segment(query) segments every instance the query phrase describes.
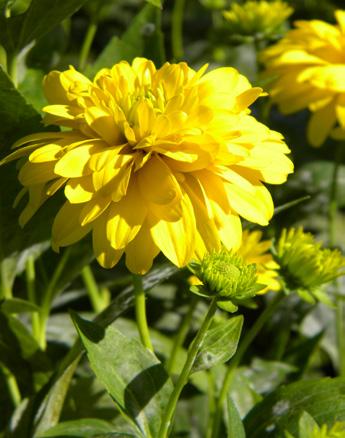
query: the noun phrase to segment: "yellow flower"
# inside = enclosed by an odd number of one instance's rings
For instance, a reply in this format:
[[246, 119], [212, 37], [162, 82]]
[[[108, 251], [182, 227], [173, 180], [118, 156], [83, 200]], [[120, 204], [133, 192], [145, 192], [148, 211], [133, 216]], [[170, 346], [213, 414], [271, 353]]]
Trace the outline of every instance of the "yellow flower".
[[[274, 260], [269, 251], [272, 245], [271, 240], [262, 240], [262, 232], [257, 230], [253, 231], [244, 230], [242, 234], [242, 239], [241, 244], [234, 254], [240, 256], [244, 263], [248, 265], [252, 264], [256, 264], [256, 273], [257, 283], [266, 286], [266, 287], [256, 292], [258, 294], [262, 294], [268, 291], [277, 291], [282, 288], [278, 279], [279, 275], [278, 271], [279, 265]], [[202, 284], [195, 275], [189, 278], [190, 285], [198, 285]]]
[[232, 32], [242, 35], [252, 35], [259, 34], [268, 36], [275, 32], [290, 15], [292, 14], [293, 10], [287, 3], [279, 0], [269, 2], [264, 0], [258, 1], [247, 1], [242, 5], [235, 3], [231, 5], [230, 10], [223, 12], [223, 15], [231, 27]]
[[279, 110], [285, 114], [289, 114], [307, 108], [312, 112], [308, 125], [307, 133], [309, 142], [314, 146], [320, 146], [325, 140], [337, 123], [341, 126], [345, 127], [345, 11], [338, 10], [334, 13], [338, 22], [335, 26], [319, 20], [299, 21], [295, 23], [296, 29], [290, 30], [281, 41], [264, 51], [261, 58], [266, 67], [265, 75], [273, 77], [273, 82], [270, 87], [272, 100], [279, 105]]
[[266, 288], [260, 291], [261, 295], [269, 290], [276, 291], [280, 290], [281, 286], [278, 280], [278, 273], [279, 265], [274, 261], [272, 255], [268, 252], [272, 245], [271, 240], [262, 240], [262, 231], [252, 231], [244, 230], [242, 236], [242, 242], [237, 252], [244, 260], [248, 264], [252, 263], [256, 264], [257, 278], [258, 276], [257, 282], [266, 286]]
[[275, 256], [279, 264], [281, 277], [285, 285], [284, 289], [288, 292], [295, 291], [305, 300], [314, 303], [316, 299], [327, 304], [331, 303], [326, 294], [322, 291], [322, 287], [336, 278], [345, 275], [345, 258], [339, 250], [331, 250], [327, 248], [323, 248], [321, 244], [316, 242], [314, 236], [310, 233], [304, 232], [302, 228], [292, 228], [288, 230], [284, 229], [283, 230], [277, 244]]
[[25, 137], [13, 146], [18, 149], [4, 161], [26, 156], [19, 173], [19, 180], [29, 194], [29, 201], [20, 217], [20, 223], [24, 225], [48, 197], [63, 187], [66, 200], [55, 218], [52, 230], [52, 242], [54, 250], [72, 244], [92, 232], [94, 252], [100, 264], [107, 268], [114, 266], [125, 252], [127, 268], [136, 273], [144, 273], [149, 270], [156, 255], [161, 251], [175, 265], [184, 267], [193, 257], [202, 258], [206, 251], [219, 250], [222, 244], [227, 248], [239, 247], [241, 239], [241, 216], [250, 221], [266, 226], [273, 213], [273, 203], [269, 192], [262, 183], [281, 184], [293, 170], [293, 165], [286, 155], [289, 151], [280, 134], [270, 130], [252, 117], [247, 107], [263, 92], [260, 88], [252, 88], [248, 81], [233, 68], [221, 68], [205, 73], [206, 66], [196, 72], [185, 63], [173, 64], [167, 63], [157, 70], [152, 62], [143, 58], [136, 58], [131, 65], [123, 61], [108, 69], [102, 69], [92, 82], [72, 68], [62, 73], [54, 71], [45, 78], [44, 89], [50, 105], [45, 107], [45, 123], [58, 125], [71, 129], [60, 132], [39, 133]]

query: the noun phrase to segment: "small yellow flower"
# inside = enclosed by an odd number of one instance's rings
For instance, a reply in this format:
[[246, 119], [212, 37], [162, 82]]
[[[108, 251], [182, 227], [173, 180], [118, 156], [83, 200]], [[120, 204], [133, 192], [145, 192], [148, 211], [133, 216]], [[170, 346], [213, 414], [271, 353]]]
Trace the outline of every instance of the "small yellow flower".
[[[262, 294], [268, 291], [277, 291], [281, 289], [278, 270], [279, 266], [274, 260], [269, 251], [272, 245], [271, 240], [262, 240], [262, 232], [257, 230], [253, 231], [243, 230], [242, 237], [241, 246], [236, 250], [235, 254], [241, 257], [244, 263], [251, 265], [256, 265], [256, 282], [264, 286], [264, 287], [255, 293]], [[202, 284], [200, 280], [197, 277], [193, 276], [189, 278], [190, 285], [198, 285]]]
[[285, 286], [285, 291], [295, 291], [304, 299], [312, 303], [317, 299], [331, 305], [329, 298], [322, 291], [322, 286], [330, 282], [336, 278], [345, 274], [345, 257], [337, 250], [331, 250], [327, 248], [322, 248], [321, 244], [316, 242], [314, 237], [311, 233], [306, 233], [301, 229], [296, 229], [292, 228], [288, 230], [284, 229], [277, 244], [275, 256], [280, 267], [280, 273]]
[[265, 36], [269, 36], [277, 31], [284, 21], [292, 14], [293, 10], [287, 3], [279, 0], [268, 2], [270, 1], [261, 0], [257, 1], [247, 1], [242, 5], [235, 3], [231, 5], [230, 10], [222, 12], [225, 18], [229, 24], [233, 33], [241, 35], [248, 35], [253, 36], [258, 35]]
[[216, 297], [218, 306], [226, 311], [233, 312], [238, 309], [238, 304], [251, 298], [264, 288], [264, 285], [258, 283], [258, 277], [256, 274], [256, 265], [246, 263], [243, 258], [234, 252], [224, 248], [219, 251], [207, 253], [201, 261], [193, 261], [188, 266], [191, 272], [196, 276], [199, 281], [192, 281], [193, 285], [190, 289], [192, 292], [205, 297]]
[[[270, 91], [273, 102], [277, 103], [281, 112], [287, 115], [308, 107], [312, 114], [308, 124], [307, 133], [310, 144], [314, 146], [320, 146], [330, 134], [337, 122], [341, 128], [345, 126], [345, 11], [338, 10], [334, 13], [338, 24], [332, 25], [320, 20], [300, 21], [295, 22], [296, 28], [288, 32], [281, 41], [265, 50], [262, 54], [261, 60], [266, 66], [265, 76], [272, 77], [273, 81], [270, 87]], [[335, 138], [342, 135], [337, 128], [333, 134]]]
[[241, 245], [237, 251], [237, 253], [243, 258], [245, 262], [250, 264], [252, 263], [256, 264], [257, 276], [258, 277], [257, 282], [266, 286], [266, 288], [261, 290], [260, 294], [264, 293], [270, 290], [273, 291], [278, 291], [281, 287], [278, 277], [279, 277], [278, 273], [279, 265], [274, 260], [269, 251], [272, 245], [271, 240], [262, 240], [262, 231], [253, 231], [243, 230]]
[[44, 108], [46, 125], [53, 124], [67, 128], [60, 132], [47, 132], [30, 135], [18, 141], [14, 146], [15, 150], [4, 162], [25, 156], [18, 178], [24, 187], [21, 194], [29, 192], [29, 201], [19, 219], [23, 226], [50, 196], [63, 188], [65, 201], [55, 218], [52, 230], [53, 249], [70, 245], [92, 232], [94, 253], [102, 267], [111, 268], [125, 254], [127, 267], [133, 272], [142, 274], [149, 270], [156, 255], [161, 251], [175, 265], [184, 266], [193, 258], [202, 258], [205, 252], [227, 248], [237, 248], [241, 241], [241, 216], [250, 221], [263, 225], [267, 224], [273, 213], [273, 203], [269, 192], [262, 183], [282, 184], [294, 167], [286, 155], [289, 150], [280, 134], [270, 130], [251, 116], [248, 106], [262, 94], [261, 88], [252, 88], [247, 79], [232, 68], [221, 68], [205, 73], [207, 65], [196, 72], [185, 63], [173, 64], [165, 63], [158, 71], [152, 62], [143, 58], [136, 58], [131, 65], [126, 62], [117, 63], [110, 69], [102, 69], [92, 82], [72, 68], [64, 72], [53, 71], [44, 80], [44, 90], [50, 104]]

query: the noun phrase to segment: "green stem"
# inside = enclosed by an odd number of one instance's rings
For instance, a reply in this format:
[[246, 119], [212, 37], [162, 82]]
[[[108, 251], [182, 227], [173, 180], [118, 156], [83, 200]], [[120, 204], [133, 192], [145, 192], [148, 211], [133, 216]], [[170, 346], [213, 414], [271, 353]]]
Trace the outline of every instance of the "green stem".
[[193, 296], [190, 303], [189, 308], [179, 328], [175, 337], [169, 358], [166, 365], [167, 373], [172, 374], [177, 357], [177, 352], [182, 346], [189, 330], [192, 317], [198, 301], [198, 298], [195, 296]]
[[147, 322], [145, 296], [145, 292], [143, 288], [142, 277], [139, 275], [133, 275], [133, 281], [135, 296], [135, 308], [136, 318], [139, 334], [143, 345], [150, 350], [153, 351], [153, 347], [151, 341]]
[[19, 388], [15, 377], [12, 373], [5, 365], [1, 364], [0, 363], [0, 368], [4, 376], [9, 393], [14, 406], [16, 407], [20, 404], [21, 400], [21, 396]]
[[[338, 181], [339, 171], [342, 159], [342, 153], [344, 144], [340, 143], [337, 143], [336, 147], [333, 172], [331, 181], [330, 190], [329, 215], [329, 242], [330, 246], [334, 246], [336, 243], [336, 233], [337, 221], [338, 205], [337, 201], [338, 191]], [[344, 332], [345, 328], [344, 313], [344, 304], [341, 296], [336, 293], [336, 332], [338, 355], [338, 359], [339, 375], [343, 377], [345, 376], [345, 339]], [[337, 283], [335, 280], [334, 284], [337, 289]]]
[[[26, 275], [26, 280], [28, 300], [33, 304], [37, 304], [36, 294], [35, 289], [35, 280], [36, 276], [35, 271], [35, 262], [33, 256], [29, 256], [27, 260], [25, 269]], [[31, 317], [32, 319], [32, 333], [34, 338], [38, 341], [40, 338], [40, 316], [38, 312], [33, 312]]]
[[60, 259], [58, 264], [44, 294], [43, 299], [41, 306], [40, 324], [39, 343], [40, 347], [44, 350], [46, 347], [46, 327], [50, 311], [51, 306], [56, 290], [57, 283], [66, 264], [70, 254], [70, 248], [67, 248]]
[[82, 46], [79, 59], [79, 68], [82, 72], [85, 69], [90, 50], [93, 41], [98, 27], [97, 23], [93, 22], [91, 22], [88, 27], [85, 36]]
[[248, 348], [266, 323], [270, 318], [281, 301], [284, 297], [284, 293], [278, 292], [252, 326], [248, 331], [240, 344], [238, 349], [235, 355], [232, 359], [228, 367], [217, 402], [216, 411], [214, 417], [212, 431], [212, 438], [218, 438], [220, 423], [222, 415], [223, 404], [225, 400], [234, 377], [234, 373], [241, 361]]
[[215, 297], [210, 305], [204, 320], [196, 336], [189, 347], [187, 358], [181, 373], [177, 381], [174, 389], [169, 399], [168, 404], [163, 417], [159, 435], [160, 438], [167, 438], [170, 428], [171, 430], [172, 422], [178, 400], [183, 389], [186, 384], [202, 342], [210, 325], [217, 308], [217, 302]]
[[82, 277], [90, 298], [94, 311], [97, 313], [101, 312], [104, 308], [104, 302], [101, 294], [96, 282], [92, 271], [90, 266], [86, 265], [82, 270]]
[[184, 14], [185, 0], [175, 0], [173, 9], [172, 13], [171, 30], [172, 54], [174, 60], [177, 61], [183, 58], [184, 54], [183, 45], [183, 20]]
[[336, 225], [338, 205], [337, 206], [338, 185], [338, 181], [339, 169], [341, 164], [342, 156], [342, 149], [344, 148], [344, 144], [338, 143], [336, 147], [334, 165], [333, 171], [330, 188], [329, 216], [329, 245], [333, 247], [336, 243]]
[[5, 262], [3, 261], [0, 265], [0, 299], [11, 299], [12, 297], [12, 290], [10, 285], [6, 277], [7, 275]]

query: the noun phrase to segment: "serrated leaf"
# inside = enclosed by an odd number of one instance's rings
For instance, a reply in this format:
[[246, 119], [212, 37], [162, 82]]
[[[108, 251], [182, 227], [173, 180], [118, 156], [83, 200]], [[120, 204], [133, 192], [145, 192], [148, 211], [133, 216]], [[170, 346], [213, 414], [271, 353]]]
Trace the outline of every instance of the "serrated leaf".
[[336, 421], [345, 421], [345, 378], [324, 378], [318, 380], [300, 381], [280, 388], [269, 395], [252, 409], [246, 417], [244, 421], [245, 428], [247, 435], [251, 438], [260, 438], [284, 436], [285, 430], [294, 436], [298, 436], [298, 427], [301, 414], [306, 411], [311, 415], [318, 424], [325, 424], [332, 425]]
[[156, 437], [159, 431], [162, 416], [173, 388], [172, 383], [164, 368], [152, 352], [143, 347], [141, 343], [124, 335], [114, 327], [110, 326], [105, 330], [97, 324], [86, 321], [75, 315], [73, 319], [87, 353], [92, 369], [115, 401], [122, 414], [131, 420], [140, 436], [145, 437]]
[[67, 438], [71, 437], [80, 438], [91, 438], [97, 435], [106, 434], [114, 432], [113, 427], [111, 424], [103, 420], [90, 418], [84, 418], [79, 420], [65, 421], [42, 433], [36, 435], [37, 438]]
[[208, 369], [217, 364], [226, 362], [236, 353], [237, 347], [241, 332], [243, 323], [243, 316], [241, 315], [220, 323], [215, 327], [208, 330], [197, 356], [193, 366], [192, 372]]

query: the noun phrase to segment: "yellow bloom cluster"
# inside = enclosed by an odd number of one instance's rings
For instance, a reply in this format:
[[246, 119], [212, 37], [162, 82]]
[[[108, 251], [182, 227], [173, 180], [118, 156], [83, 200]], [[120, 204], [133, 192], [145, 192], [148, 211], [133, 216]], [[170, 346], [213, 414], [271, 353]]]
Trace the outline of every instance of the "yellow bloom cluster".
[[114, 266], [125, 252], [127, 268], [136, 273], [146, 273], [150, 268], [154, 258], [160, 251], [177, 266], [184, 266], [193, 258], [202, 258], [205, 252], [220, 249], [223, 244], [227, 248], [237, 248], [241, 241], [241, 217], [265, 226], [273, 214], [273, 203], [269, 192], [262, 183], [281, 184], [293, 170], [293, 165], [286, 155], [289, 151], [280, 134], [270, 130], [252, 117], [247, 107], [262, 94], [261, 88], [252, 88], [248, 80], [232, 68], [221, 68], [205, 73], [207, 65], [196, 72], [185, 63], [173, 64], [165, 63], [158, 71], [152, 62], [143, 58], [136, 58], [132, 64], [121, 62], [108, 69], [101, 70], [92, 82], [72, 68], [63, 72], [53, 71], [44, 80], [44, 90], [50, 105], [45, 107], [45, 123], [70, 128], [61, 132], [40, 133], [24, 137], [13, 146], [17, 149], [4, 161], [26, 157], [19, 173], [19, 180], [29, 194], [29, 201], [20, 217], [20, 224], [25, 224], [48, 197], [63, 187], [66, 200], [55, 218], [52, 231], [52, 244], [55, 249], [73, 244], [92, 231], [94, 253], [102, 266], [108, 268]]
[[242, 35], [254, 35], [256, 34], [269, 35], [276, 31], [287, 18], [292, 14], [293, 10], [287, 3], [279, 0], [273, 1], [259, 0], [261, 1], [248, 1], [243, 4], [233, 3], [228, 11], [224, 11], [223, 15], [231, 27], [232, 32]]
[[281, 41], [262, 52], [261, 60], [266, 66], [265, 75], [273, 78], [270, 90], [273, 102], [278, 103], [281, 113], [288, 114], [307, 108], [312, 112], [307, 133], [310, 144], [320, 146], [331, 132], [335, 138], [345, 137], [343, 129], [333, 129], [338, 121], [339, 126], [345, 128], [345, 12], [338, 9], [335, 13], [337, 24], [333, 25], [319, 20], [299, 21], [295, 23], [296, 29], [290, 30]]
[[[252, 231], [244, 230], [242, 234], [242, 239], [240, 247], [234, 253], [235, 256], [240, 256], [244, 264], [249, 265], [253, 264], [256, 265], [256, 270], [255, 274], [257, 283], [266, 286], [255, 292], [257, 294], [263, 294], [269, 291], [277, 291], [281, 289], [281, 285], [279, 281], [279, 265], [274, 260], [269, 251], [272, 245], [272, 240], [262, 240], [262, 232], [258, 230]], [[190, 285], [201, 285], [202, 283], [195, 275], [189, 278]]]
[[278, 279], [278, 273], [279, 265], [274, 260], [269, 251], [272, 245], [272, 240], [262, 240], [262, 232], [257, 230], [251, 232], [247, 230], [243, 231], [241, 247], [237, 250], [237, 254], [241, 256], [247, 264], [256, 264], [257, 282], [266, 286], [266, 288], [261, 290], [260, 294], [267, 292], [268, 290], [277, 291], [282, 288]]

